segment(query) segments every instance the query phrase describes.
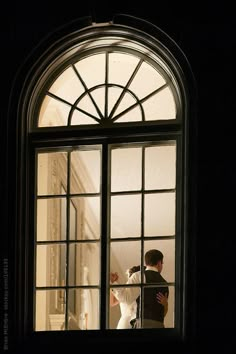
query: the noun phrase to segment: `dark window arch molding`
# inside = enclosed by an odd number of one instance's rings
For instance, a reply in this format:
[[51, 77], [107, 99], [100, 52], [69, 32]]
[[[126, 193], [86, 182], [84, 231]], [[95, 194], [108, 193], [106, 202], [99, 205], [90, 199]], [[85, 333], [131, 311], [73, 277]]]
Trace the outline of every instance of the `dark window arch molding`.
[[[53, 69], [53, 63], [62, 53], [61, 62], [66, 63], [66, 53], [78, 43], [78, 39], [87, 37], [91, 39], [96, 38], [101, 35], [101, 28], [105, 35], [109, 35], [109, 31], [118, 35], [123, 35], [127, 38], [136, 38], [142, 43], [148, 42], [148, 46], [155, 51], [161, 49], [161, 55], [174, 71], [174, 75], [177, 79], [183, 101], [183, 128], [185, 139], [185, 147], [183, 168], [189, 172], [182, 171], [187, 181], [183, 184], [185, 212], [187, 216], [184, 227], [184, 233], [190, 235], [182, 244], [184, 256], [182, 261], [187, 269], [191, 259], [191, 275], [188, 271], [184, 276], [185, 302], [181, 304], [185, 309], [185, 316], [183, 320], [181, 337], [177, 336], [177, 341], [194, 337], [195, 327], [194, 314], [195, 302], [194, 275], [195, 265], [194, 254], [196, 226], [196, 205], [197, 145], [197, 127], [196, 118], [197, 91], [194, 77], [187, 59], [176, 43], [159, 28], [148, 22], [129, 15], [120, 14], [113, 17], [112, 23], [97, 24], [89, 17], [74, 22], [53, 33], [47, 38], [33, 51], [19, 70], [11, 93], [8, 118], [9, 152], [11, 160], [16, 163], [7, 165], [11, 183], [14, 187], [9, 191], [9, 210], [14, 205], [15, 215], [14, 224], [9, 220], [9, 230], [14, 240], [14, 297], [12, 314], [14, 323], [13, 334], [16, 339], [16, 343], [29, 336], [35, 336], [32, 332], [32, 314], [30, 309], [33, 305], [32, 298], [33, 271], [30, 265], [32, 261], [33, 247], [29, 241], [29, 235], [33, 230], [33, 220], [29, 221], [30, 210], [29, 206], [33, 201], [34, 188], [28, 188], [30, 178], [29, 167], [33, 161], [29, 153], [29, 145], [35, 138], [36, 134], [45, 136], [45, 141], [50, 142], [52, 133], [59, 139], [70, 140], [70, 128], [65, 132], [61, 127], [52, 132], [46, 129], [42, 132], [37, 131], [29, 118], [35, 116], [35, 106], [31, 104], [36, 96], [40, 96], [41, 87], [35, 85], [49, 69]], [[153, 338], [153, 330], [145, 330], [138, 336], [126, 334], [117, 334], [124, 340], [133, 343], [146, 338]], [[132, 133], [132, 127], [121, 126], [119, 128], [121, 135]], [[61, 344], [67, 333], [51, 334], [51, 338], [55, 335]], [[112, 131], [112, 127], [102, 128], [102, 132], [108, 136]], [[137, 136], [147, 128], [136, 126]], [[108, 337], [113, 339], [113, 334], [108, 331], [104, 336], [104, 343]], [[76, 136], [83, 137], [83, 131], [76, 130]], [[173, 334], [166, 333], [165, 337], [174, 338]], [[96, 333], [90, 337], [96, 340]], [[91, 128], [91, 137], [94, 132]], [[75, 332], [72, 336], [76, 339]]]

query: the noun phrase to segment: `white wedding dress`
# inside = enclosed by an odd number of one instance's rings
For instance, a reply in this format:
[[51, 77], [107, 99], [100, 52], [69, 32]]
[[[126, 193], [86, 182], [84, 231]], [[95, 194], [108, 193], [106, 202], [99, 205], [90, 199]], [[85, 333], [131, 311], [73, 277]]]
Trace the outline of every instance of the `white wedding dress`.
[[132, 305], [128, 305], [125, 303], [120, 303], [120, 306], [121, 316], [119, 320], [116, 328], [119, 329], [131, 329], [132, 327], [130, 323], [130, 321], [136, 317], [136, 307], [137, 309], [136, 301], [131, 304]]

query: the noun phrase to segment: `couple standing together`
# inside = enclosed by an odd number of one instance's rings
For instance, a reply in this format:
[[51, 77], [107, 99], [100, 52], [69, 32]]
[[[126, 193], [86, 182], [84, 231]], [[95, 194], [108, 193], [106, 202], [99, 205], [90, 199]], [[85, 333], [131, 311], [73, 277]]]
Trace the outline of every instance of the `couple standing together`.
[[[166, 280], [160, 275], [163, 267], [163, 259], [164, 257], [161, 251], [154, 249], [145, 252], [145, 259], [144, 282], [152, 284], [158, 284], [158, 287], [145, 287], [143, 293], [144, 298], [143, 305], [142, 328], [164, 328], [164, 317], [166, 316], [168, 309], [168, 305], [169, 289]], [[132, 324], [140, 322], [140, 287], [128, 287], [124, 288], [118, 287], [111, 289], [110, 302], [111, 306], [114, 306], [119, 303], [121, 311], [121, 316], [116, 329], [126, 329], [133, 328]], [[141, 283], [141, 273], [140, 266], [131, 267], [128, 272], [129, 277], [127, 283], [128, 284], [136, 284]], [[110, 281], [113, 285], [118, 284], [118, 273], [110, 273]]]

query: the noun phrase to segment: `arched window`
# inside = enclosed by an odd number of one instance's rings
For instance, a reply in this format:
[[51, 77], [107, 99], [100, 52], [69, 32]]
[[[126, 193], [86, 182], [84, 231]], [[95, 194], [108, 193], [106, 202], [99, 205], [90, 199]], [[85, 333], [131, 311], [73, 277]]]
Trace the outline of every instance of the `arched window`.
[[[184, 335], [186, 315], [187, 248], [189, 215], [189, 122], [192, 113], [191, 100], [192, 79], [187, 61], [179, 48], [166, 34], [148, 22], [120, 14], [108, 23], [82, 23], [81, 27], [57, 41], [36, 61], [27, 79], [21, 99], [21, 118], [26, 122], [25, 133], [27, 143], [25, 169], [27, 184], [21, 206], [25, 211], [28, 251], [27, 261], [30, 269], [27, 276], [28, 325], [32, 331], [103, 330], [116, 328], [120, 314], [119, 309], [110, 306], [109, 297], [111, 290], [136, 289], [140, 295], [139, 309], [143, 320], [146, 289], [154, 287], [147, 283], [142, 270], [140, 281], [133, 285], [127, 285], [126, 270], [135, 265], [145, 266], [144, 254], [151, 249], [159, 249], [164, 255], [162, 274], [169, 290], [168, 311], [164, 319], [165, 329]], [[110, 272], [119, 272], [119, 282], [111, 285], [109, 276]]]

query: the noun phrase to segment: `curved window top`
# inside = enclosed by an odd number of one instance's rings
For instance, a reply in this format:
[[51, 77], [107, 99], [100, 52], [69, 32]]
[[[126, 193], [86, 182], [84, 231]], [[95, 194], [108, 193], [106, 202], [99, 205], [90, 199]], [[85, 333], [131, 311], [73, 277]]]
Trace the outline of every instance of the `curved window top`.
[[152, 36], [145, 41], [140, 39], [129, 27], [126, 31], [123, 27], [118, 36], [119, 27], [109, 23], [103, 26], [92, 25], [86, 29], [86, 33], [80, 33], [74, 45], [69, 48], [65, 48], [63, 52], [47, 65], [35, 89], [34, 112], [32, 125], [34, 129], [45, 127], [74, 126], [82, 126], [99, 125], [105, 127], [110, 127], [121, 123], [132, 124], [136, 123], [145, 125], [158, 124], [169, 121], [169, 123], [182, 122], [182, 106], [181, 91], [177, 81], [175, 73], [163, 56], [163, 48]]

